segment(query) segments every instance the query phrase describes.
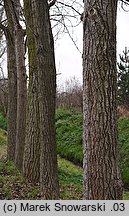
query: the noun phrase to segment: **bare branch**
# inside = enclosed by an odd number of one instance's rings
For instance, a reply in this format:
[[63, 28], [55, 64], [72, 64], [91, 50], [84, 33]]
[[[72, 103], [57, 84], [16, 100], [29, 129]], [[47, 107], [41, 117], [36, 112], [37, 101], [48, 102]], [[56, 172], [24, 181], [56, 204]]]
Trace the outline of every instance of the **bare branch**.
[[65, 27], [70, 38], [78, 51], [81, 55], [82, 55], [82, 54], [76, 43], [70, 33], [67, 26], [65, 26]]
[[58, 1], [58, 3], [59, 3], [63, 5], [70, 8], [76, 12], [77, 14], [81, 16], [81, 13], [78, 11], [71, 5]]
[[2, 6], [4, 6], [0, 1], [0, 6], [4, 7]]
[[3, 30], [3, 31], [6, 36], [7, 32], [7, 27], [5, 27], [2, 23], [1, 21], [0, 23], [0, 29]]
[[50, 8], [55, 5], [55, 4], [57, 0], [49, 0], [48, 7], [49, 5], [49, 9]]
[[127, 5], [129, 5], [129, 0], [119, 0], [122, 2]]

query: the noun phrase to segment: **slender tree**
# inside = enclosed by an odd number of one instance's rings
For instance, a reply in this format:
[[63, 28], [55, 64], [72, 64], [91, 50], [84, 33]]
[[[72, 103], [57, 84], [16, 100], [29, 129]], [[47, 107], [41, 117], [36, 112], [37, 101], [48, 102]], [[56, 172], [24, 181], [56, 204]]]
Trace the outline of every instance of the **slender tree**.
[[8, 160], [15, 160], [16, 138], [16, 134], [17, 118], [17, 78], [16, 61], [16, 57], [14, 47], [14, 43], [13, 30], [13, 26], [12, 29], [10, 24], [8, 24], [8, 28], [10, 29], [7, 34], [8, 36], [6, 37], [7, 43], [7, 58], [8, 76], [8, 135], [7, 156]]
[[27, 113], [26, 138], [24, 154], [23, 171], [24, 175], [30, 180], [33, 182], [39, 182], [39, 178], [40, 174], [39, 169], [40, 171], [40, 138], [39, 117], [39, 110], [38, 89], [38, 72], [37, 65], [36, 52], [35, 39], [33, 29], [32, 9], [31, 4], [31, 0], [24, 0], [24, 11], [26, 22], [27, 43], [28, 50], [29, 70], [29, 76], [28, 97], [28, 106]]
[[37, 100], [39, 101], [39, 117], [40, 139], [40, 187], [43, 200], [44, 199], [59, 199], [59, 186], [57, 166], [56, 142], [55, 135], [55, 119], [56, 85], [56, 70], [55, 63], [54, 48], [54, 44], [49, 15], [49, 6], [47, 0], [43, 1], [38, 0], [31, 0], [32, 13], [33, 19], [33, 33], [35, 38], [36, 54], [37, 58], [38, 78], [37, 86], [36, 88], [38, 92], [38, 96]]
[[16, 130], [17, 112], [17, 76], [16, 61], [15, 48], [14, 43], [15, 45], [14, 36], [14, 26], [11, 18], [11, 14], [9, 10], [8, 6], [6, 3], [6, 1], [4, 1], [4, 8], [6, 13], [7, 19], [7, 26], [5, 26], [1, 24], [0, 26], [3, 30], [6, 38], [7, 46], [7, 58], [8, 76], [8, 137], [7, 154], [7, 158], [10, 160], [15, 160], [15, 156], [16, 138]]
[[27, 80], [25, 64], [25, 55], [24, 36], [24, 31], [20, 24], [16, 19], [18, 20], [19, 15], [20, 1], [18, 0], [14, 2], [14, 10], [15, 14], [13, 16], [14, 25], [15, 29], [15, 47], [16, 53], [17, 59], [16, 57], [17, 67], [17, 122], [16, 139], [16, 143], [15, 162], [16, 166], [21, 170], [22, 170], [23, 162], [23, 157], [25, 141], [25, 137], [26, 119], [26, 115], [27, 95]]
[[83, 48], [83, 82], [84, 90], [83, 88], [84, 118], [84, 168], [84, 199], [122, 199], [122, 185], [119, 164], [118, 132], [117, 125], [117, 105], [116, 101], [117, 95], [117, 84], [116, 61], [116, 22], [117, 4], [117, 0], [111, 0], [107, 1], [103, 0], [85, 0], [84, 3], [83, 28], [84, 37], [83, 39], [84, 43]]
[[11, 16], [12, 17], [10, 17], [13, 24], [14, 32], [14, 43], [16, 58], [17, 78], [17, 120], [16, 137], [16, 141], [15, 160], [16, 165], [21, 171], [22, 169], [23, 159], [23, 155], [25, 140], [25, 136], [26, 116], [26, 108], [27, 90], [26, 85], [27, 81], [26, 79], [25, 58], [24, 35], [24, 31], [19, 21], [20, 7], [20, 0], [14, 0], [16, 1], [9, 0], [5, 0], [5, 4], [7, 4], [9, 12], [10, 12]]

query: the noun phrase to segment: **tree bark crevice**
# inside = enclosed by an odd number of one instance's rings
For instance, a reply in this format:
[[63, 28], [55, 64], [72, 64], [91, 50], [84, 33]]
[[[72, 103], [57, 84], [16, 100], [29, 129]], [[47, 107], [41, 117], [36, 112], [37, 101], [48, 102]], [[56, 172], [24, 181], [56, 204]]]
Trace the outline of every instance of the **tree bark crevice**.
[[[83, 41], [84, 41], [83, 50], [83, 84], [84, 88], [83, 91], [84, 113], [84, 131], [83, 135], [84, 145], [84, 194], [84, 199], [122, 199], [122, 185], [119, 164], [118, 130], [117, 127], [117, 105], [116, 101], [117, 87], [116, 58], [116, 21], [117, 1], [111, 0], [109, 1], [88, 1], [84, 4], [84, 20], [83, 25], [84, 36]], [[85, 16], [87, 12], [89, 16]]]

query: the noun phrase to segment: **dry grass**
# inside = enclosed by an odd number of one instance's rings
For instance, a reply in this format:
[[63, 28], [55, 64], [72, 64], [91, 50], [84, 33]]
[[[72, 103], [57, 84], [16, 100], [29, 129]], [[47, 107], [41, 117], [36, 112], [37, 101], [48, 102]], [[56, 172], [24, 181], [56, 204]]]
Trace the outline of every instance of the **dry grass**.
[[121, 119], [129, 119], [129, 109], [128, 109], [124, 106], [118, 106], [118, 118]]
[[2, 161], [6, 160], [7, 156], [7, 146], [1, 146], [0, 149], [0, 161]]

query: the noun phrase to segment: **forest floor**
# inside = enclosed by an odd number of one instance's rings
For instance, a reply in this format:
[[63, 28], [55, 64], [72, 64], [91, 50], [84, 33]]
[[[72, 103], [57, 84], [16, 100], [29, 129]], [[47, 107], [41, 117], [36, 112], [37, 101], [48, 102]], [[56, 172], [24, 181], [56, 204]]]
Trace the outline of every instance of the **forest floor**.
[[[26, 179], [16, 168], [13, 162], [9, 161], [6, 160], [6, 157], [7, 147], [6, 143], [2, 142], [2, 145], [0, 145], [0, 200], [5, 200], [3, 199], [11, 200], [15, 199], [16, 200], [39, 200], [41, 199], [39, 189], [39, 184], [33, 184]], [[82, 168], [81, 168], [66, 160], [59, 157], [58, 158], [59, 177], [60, 183], [60, 199], [65, 200], [81, 200], [83, 196], [83, 175]], [[128, 200], [129, 200], [129, 194], [128, 192], [124, 192], [123, 199]], [[3, 130], [2, 133], [2, 137], [6, 138], [6, 137]], [[0, 134], [1, 136], [1, 132], [0, 130]]]
[[[58, 167], [60, 186], [60, 199], [65, 200], [78, 200], [82, 199], [83, 195], [83, 172], [81, 167], [74, 165], [77, 164], [83, 165], [82, 164], [82, 114], [78, 113], [74, 111], [67, 111], [59, 110], [57, 114], [57, 120], [56, 124], [57, 130], [57, 134], [58, 154], [62, 156], [58, 156]], [[13, 200], [11, 199], [24, 200], [30, 200], [41, 199], [40, 195], [39, 184], [33, 184], [26, 179], [16, 168], [13, 162], [6, 160], [7, 154], [7, 123], [5, 118], [0, 116], [0, 200], [6, 199]], [[129, 200], [129, 165], [129, 120], [124, 119], [119, 121], [119, 139], [121, 150], [121, 158], [122, 156], [121, 164], [122, 176], [126, 189], [123, 194], [123, 200]], [[67, 158], [69, 160], [62, 159], [61, 157]], [[68, 160], [74, 161], [74, 164]], [[63, 151], [63, 155], [61, 154]]]
[[[7, 149], [6, 140], [6, 136], [4, 130], [2, 130], [1, 132], [0, 130], [0, 135], [3, 139], [2, 143], [0, 143], [0, 200], [6, 199], [9, 200], [15, 199], [19, 200], [23, 200], [27, 199], [31, 200], [40, 199], [39, 184], [33, 184], [26, 179], [16, 168], [13, 162], [9, 161], [6, 160]], [[83, 183], [82, 168], [81, 168], [66, 160], [59, 157], [58, 158], [59, 175], [60, 183], [60, 198], [64, 200], [77, 200], [82, 199], [83, 189], [82, 184], [83, 186]]]

